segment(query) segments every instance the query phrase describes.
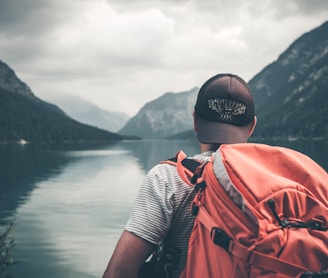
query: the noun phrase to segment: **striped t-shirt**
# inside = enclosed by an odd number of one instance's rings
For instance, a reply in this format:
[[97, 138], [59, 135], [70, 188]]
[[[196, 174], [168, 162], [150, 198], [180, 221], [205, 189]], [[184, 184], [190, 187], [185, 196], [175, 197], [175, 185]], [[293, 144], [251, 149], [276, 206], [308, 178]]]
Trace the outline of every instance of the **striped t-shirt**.
[[[181, 255], [179, 267], [174, 273], [173, 277], [178, 277], [185, 265], [187, 256], [188, 241], [194, 222], [194, 217], [190, 212], [190, 206], [195, 194], [192, 187], [185, 183], [181, 178], [177, 172], [176, 167], [168, 164], [158, 164], [148, 172], [135, 200], [135, 204], [125, 229], [130, 232], [154, 244], [158, 245], [161, 241], [165, 240], [168, 245], [175, 246], [181, 250]], [[205, 152], [205, 153], [193, 156], [192, 159], [203, 161], [209, 160], [212, 152]]]

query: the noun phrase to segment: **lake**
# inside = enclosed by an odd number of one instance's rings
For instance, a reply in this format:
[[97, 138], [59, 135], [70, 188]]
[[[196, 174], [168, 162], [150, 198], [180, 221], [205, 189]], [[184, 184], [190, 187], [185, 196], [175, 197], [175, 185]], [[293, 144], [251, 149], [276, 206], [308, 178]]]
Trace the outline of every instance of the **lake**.
[[[23, 145], [0, 145], [0, 227], [2, 231], [10, 219], [16, 219], [16, 226], [12, 234], [16, 244], [12, 252], [14, 259], [19, 262], [5, 271], [14, 278], [21, 277], [45, 278], [76, 277], [86, 278], [101, 277], [127, 219], [135, 197], [146, 172], [156, 163], [166, 158], [172, 157], [180, 148], [190, 155], [198, 152], [198, 146], [196, 142], [174, 141], [142, 141], [125, 141], [102, 146], [86, 145], [45, 146]], [[328, 152], [328, 144], [323, 141], [289, 141], [269, 144], [287, 146], [307, 154], [327, 170], [328, 166], [327, 156]]]

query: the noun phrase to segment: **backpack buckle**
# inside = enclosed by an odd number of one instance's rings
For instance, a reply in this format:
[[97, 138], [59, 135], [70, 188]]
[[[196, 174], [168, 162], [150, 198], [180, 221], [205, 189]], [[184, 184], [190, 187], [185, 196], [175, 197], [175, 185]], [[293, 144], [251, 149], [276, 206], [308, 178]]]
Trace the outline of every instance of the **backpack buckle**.
[[223, 248], [227, 251], [229, 251], [229, 247], [231, 239], [226, 233], [226, 232], [221, 229], [217, 227], [213, 227], [211, 231], [211, 238], [213, 242], [217, 245], [222, 247]]

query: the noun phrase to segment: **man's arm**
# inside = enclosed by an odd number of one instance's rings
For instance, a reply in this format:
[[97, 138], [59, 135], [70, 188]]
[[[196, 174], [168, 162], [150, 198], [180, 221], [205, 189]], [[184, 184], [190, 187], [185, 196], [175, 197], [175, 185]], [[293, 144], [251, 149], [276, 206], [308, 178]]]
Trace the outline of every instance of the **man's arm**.
[[138, 277], [138, 273], [140, 268], [143, 263], [148, 257], [155, 249], [156, 245], [153, 244], [139, 237], [128, 231], [124, 231], [121, 236], [119, 240], [105, 272], [102, 278], [115, 278]]

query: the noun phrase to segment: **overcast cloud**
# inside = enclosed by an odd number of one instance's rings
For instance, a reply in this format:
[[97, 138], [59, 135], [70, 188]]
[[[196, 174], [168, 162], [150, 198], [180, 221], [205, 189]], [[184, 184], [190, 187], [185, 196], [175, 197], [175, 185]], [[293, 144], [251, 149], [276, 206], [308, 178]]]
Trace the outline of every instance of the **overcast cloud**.
[[114, 0], [73, 0], [69, 1], [47, 0], [0, 0], [0, 59], [14, 69], [19, 78], [28, 84], [37, 96], [48, 101], [55, 102], [55, 98], [67, 95], [74, 95], [89, 101], [107, 110], [124, 112], [132, 116], [146, 103], [167, 92], [180, 92], [199, 86], [211, 76], [220, 72], [235, 72], [248, 81], [268, 64], [276, 60], [281, 53], [300, 35], [317, 27], [328, 19], [328, 1], [324, 0], [237, 0]]

